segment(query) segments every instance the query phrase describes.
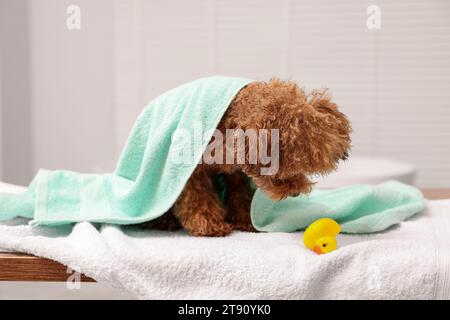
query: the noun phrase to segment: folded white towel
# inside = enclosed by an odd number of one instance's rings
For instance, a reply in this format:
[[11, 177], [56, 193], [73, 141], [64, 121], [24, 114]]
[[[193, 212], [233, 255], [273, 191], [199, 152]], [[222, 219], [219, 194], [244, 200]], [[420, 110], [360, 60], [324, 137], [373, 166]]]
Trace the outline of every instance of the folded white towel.
[[89, 223], [80, 223], [72, 227], [30, 227], [20, 220], [0, 225], [0, 248], [33, 254], [56, 260], [97, 280], [127, 291], [139, 298], [146, 299], [332, 299], [450, 299], [450, 240], [450, 200], [429, 201], [425, 212], [383, 233], [357, 236], [339, 235], [340, 248], [334, 252], [319, 256], [303, 247], [301, 233], [246, 233], [236, 232], [226, 238], [194, 238], [182, 232], [170, 233], [107, 225], [96, 227]]

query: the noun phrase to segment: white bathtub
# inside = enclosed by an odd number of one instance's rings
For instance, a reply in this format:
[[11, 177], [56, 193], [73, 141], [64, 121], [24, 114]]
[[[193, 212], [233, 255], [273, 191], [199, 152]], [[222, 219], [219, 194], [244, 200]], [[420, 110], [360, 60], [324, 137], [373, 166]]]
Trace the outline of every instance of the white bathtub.
[[337, 171], [327, 176], [314, 179], [319, 182], [316, 185], [317, 188], [333, 188], [356, 184], [377, 184], [389, 180], [397, 180], [411, 185], [415, 184], [416, 167], [414, 165], [407, 163], [384, 158], [355, 157], [351, 157], [346, 161], [341, 163]]

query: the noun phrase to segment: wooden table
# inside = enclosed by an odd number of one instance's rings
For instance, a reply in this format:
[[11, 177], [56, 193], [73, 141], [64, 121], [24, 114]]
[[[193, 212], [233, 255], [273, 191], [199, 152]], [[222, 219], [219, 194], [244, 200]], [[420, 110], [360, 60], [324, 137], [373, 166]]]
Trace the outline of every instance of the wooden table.
[[[69, 277], [74, 275], [74, 272], [70, 270], [65, 266], [55, 261], [30, 255], [15, 253], [0, 253], [0, 281], [38, 281], [61, 282], [68, 281]], [[81, 274], [80, 280], [84, 282], [95, 282], [93, 279]]]
[[[60, 263], [48, 259], [17, 253], [0, 253], [0, 281], [66, 281], [73, 273], [68, 272], [68, 268]], [[445, 199], [450, 198], [450, 189], [426, 189], [421, 191], [427, 199]], [[81, 281], [94, 282], [94, 280], [81, 274]]]

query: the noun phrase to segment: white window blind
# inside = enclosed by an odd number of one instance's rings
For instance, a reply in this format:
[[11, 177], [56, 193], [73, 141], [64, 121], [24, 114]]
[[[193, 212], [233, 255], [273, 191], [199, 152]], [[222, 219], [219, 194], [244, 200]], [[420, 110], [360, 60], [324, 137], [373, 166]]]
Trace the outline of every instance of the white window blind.
[[[163, 91], [189, 80], [211, 74], [234, 75], [266, 80], [273, 76], [295, 80], [307, 89], [325, 87], [330, 89], [335, 99], [352, 121], [354, 129], [354, 154], [387, 157], [407, 161], [418, 166], [418, 184], [423, 187], [450, 187], [450, 2], [446, 0], [399, 0], [395, 1], [321, 0], [196, 0], [190, 1], [160, 0], [115, 0], [116, 105], [117, 109], [116, 124], [120, 139], [116, 150], [120, 150], [137, 115], [148, 101]], [[381, 8], [381, 30], [368, 30], [366, 26], [366, 9], [372, 3]]]

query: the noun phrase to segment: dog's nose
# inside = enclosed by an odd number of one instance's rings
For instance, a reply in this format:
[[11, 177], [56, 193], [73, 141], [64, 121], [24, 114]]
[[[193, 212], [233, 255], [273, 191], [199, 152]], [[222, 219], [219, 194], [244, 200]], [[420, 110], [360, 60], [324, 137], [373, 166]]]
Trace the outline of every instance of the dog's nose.
[[292, 197], [296, 197], [300, 195], [300, 192], [294, 192], [296, 193], [291, 193], [290, 196]]
[[341, 157], [341, 160], [345, 160], [344, 161], [348, 159], [348, 155], [349, 157], [347, 150], [346, 153], [345, 151]]

